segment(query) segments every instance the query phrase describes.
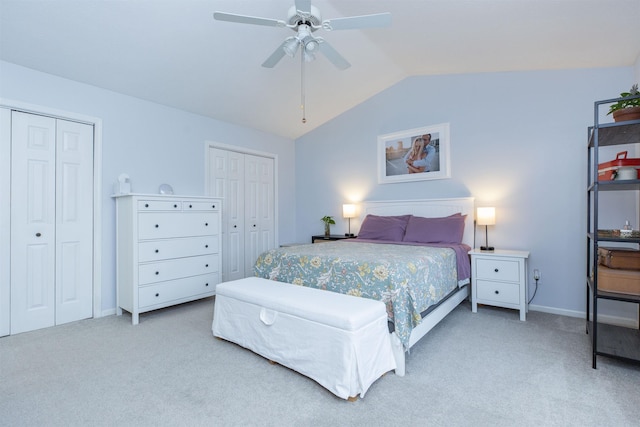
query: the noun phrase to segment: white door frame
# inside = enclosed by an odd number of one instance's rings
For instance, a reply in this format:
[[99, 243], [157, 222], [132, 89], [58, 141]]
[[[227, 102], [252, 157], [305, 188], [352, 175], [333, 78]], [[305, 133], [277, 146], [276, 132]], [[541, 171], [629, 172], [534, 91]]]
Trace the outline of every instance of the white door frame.
[[[93, 203], [93, 318], [102, 317], [102, 261], [102, 180], [102, 119], [95, 117], [12, 100], [0, 97], [0, 107], [6, 108], [23, 112], [48, 116], [58, 119], [73, 121], [92, 125], [94, 129], [93, 185], [94, 198]], [[0, 295], [3, 295], [3, 287], [10, 286], [10, 282], [6, 280], [4, 272], [9, 270], [5, 263], [5, 258], [8, 262], [8, 257], [1, 257], [0, 262]], [[3, 211], [9, 209], [9, 202], [4, 206], [0, 202], [0, 219], [8, 218], [10, 214]], [[2, 155], [0, 162], [0, 167], [4, 168], [7, 161], [10, 166], [10, 156]], [[7, 251], [4, 241], [0, 241], [0, 255]], [[0, 196], [4, 192], [0, 191]]]

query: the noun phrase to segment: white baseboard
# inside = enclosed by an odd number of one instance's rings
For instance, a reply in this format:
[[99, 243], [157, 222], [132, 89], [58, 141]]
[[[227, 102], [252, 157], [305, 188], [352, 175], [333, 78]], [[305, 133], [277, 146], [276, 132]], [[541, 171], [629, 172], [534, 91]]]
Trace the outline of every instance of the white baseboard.
[[101, 315], [96, 317], [102, 317], [106, 316], [115, 315], [116, 313], [116, 308], [112, 308], [112, 309], [103, 310], [100, 314]]
[[[585, 319], [587, 314], [583, 311], [580, 311], [561, 309], [553, 307], [534, 305], [529, 305], [530, 310], [571, 317], [581, 318]], [[639, 328], [640, 326], [637, 318], [631, 318], [599, 314], [599, 322], [603, 323], [626, 327], [633, 328]]]

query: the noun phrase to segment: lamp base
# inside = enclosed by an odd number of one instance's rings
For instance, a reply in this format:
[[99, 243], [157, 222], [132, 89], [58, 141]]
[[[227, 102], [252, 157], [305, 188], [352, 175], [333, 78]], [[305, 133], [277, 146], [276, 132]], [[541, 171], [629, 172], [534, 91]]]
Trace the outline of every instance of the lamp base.
[[480, 249], [482, 251], [494, 251], [495, 248], [490, 246], [481, 246]]

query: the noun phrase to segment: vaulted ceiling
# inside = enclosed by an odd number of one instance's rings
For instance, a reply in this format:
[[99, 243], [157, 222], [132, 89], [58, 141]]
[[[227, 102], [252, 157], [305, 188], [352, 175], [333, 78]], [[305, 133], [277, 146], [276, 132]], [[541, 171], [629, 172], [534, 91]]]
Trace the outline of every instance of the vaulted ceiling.
[[322, 56], [306, 65], [306, 124], [301, 123], [301, 59], [285, 57], [272, 69], [260, 66], [285, 38], [295, 34], [290, 29], [214, 21], [212, 12], [219, 11], [285, 20], [294, 0], [233, 0], [215, 1], [187, 0], [0, 0], [0, 59], [26, 67], [191, 112], [294, 139], [315, 128], [408, 76], [421, 75], [621, 66], [632, 66], [640, 54], [640, 0], [311, 0], [326, 19], [386, 12], [393, 14], [390, 28], [317, 32], [351, 63], [351, 67], [341, 72]]

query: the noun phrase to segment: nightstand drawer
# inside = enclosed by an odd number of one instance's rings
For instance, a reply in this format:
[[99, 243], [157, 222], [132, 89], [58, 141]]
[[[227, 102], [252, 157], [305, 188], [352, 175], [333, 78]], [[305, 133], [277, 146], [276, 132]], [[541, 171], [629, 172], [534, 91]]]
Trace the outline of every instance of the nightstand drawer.
[[499, 303], [519, 304], [520, 293], [520, 288], [519, 284], [497, 282], [478, 280], [476, 281], [477, 291], [477, 298], [479, 302], [486, 301], [491, 301]]
[[494, 280], [514, 282], [519, 282], [520, 278], [519, 265], [520, 265], [518, 261], [513, 261], [501, 259], [485, 259], [481, 258], [476, 260], [476, 274], [478, 279]]

